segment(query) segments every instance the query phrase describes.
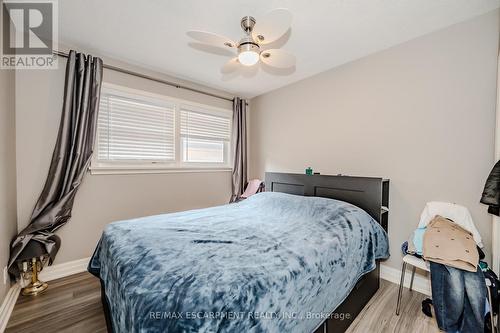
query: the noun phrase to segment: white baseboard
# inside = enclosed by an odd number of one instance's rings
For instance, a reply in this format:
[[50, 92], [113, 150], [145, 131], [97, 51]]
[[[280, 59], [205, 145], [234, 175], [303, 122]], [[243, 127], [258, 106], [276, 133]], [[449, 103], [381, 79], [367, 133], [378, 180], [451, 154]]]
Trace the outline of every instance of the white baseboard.
[[21, 288], [20, 283], [15, 283], [17, 284], [12, 285], [5, 297], [0, 307], [0, 333], [3, 333], [7, 326], [8, 321], [13, 310], [20, 292]]
[[50, 281], [64, 277], [83, 272], [87, 270], [87, 267], [90, 260], [90, 257], [85, 258], [68, 262], [44, 267], [38, 278], [43, 282]]
[[[414, 280], [412, 289], [416, 291], [424, 294], [430, 296], [431, 294], [431, 288], [430, 281], [428, 275], [424, 275], [420, 274], [418, 268], [414, 279]], [[382, 264], [380, 266], [380, 277], [383, 279], [396, 284], [399, 286], [401, 275], [401, 269], [398, 269]], [[407, 269], [405, 276], [404, 287], [409, 288], [411, 277], [411, 271]]]

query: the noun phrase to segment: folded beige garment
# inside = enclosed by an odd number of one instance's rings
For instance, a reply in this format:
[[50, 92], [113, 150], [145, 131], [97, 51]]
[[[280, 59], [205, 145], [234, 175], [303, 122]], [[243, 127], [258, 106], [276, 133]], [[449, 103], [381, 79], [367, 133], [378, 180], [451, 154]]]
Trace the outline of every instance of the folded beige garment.
[[453, 222], [441, 216], [436, 216], [428, 225], [423, 237], [423, 255], [424, 259], [468, 271], [475, 272], [477, 268], [479, 257], [475, 242], [471, 233], [461, 227]]

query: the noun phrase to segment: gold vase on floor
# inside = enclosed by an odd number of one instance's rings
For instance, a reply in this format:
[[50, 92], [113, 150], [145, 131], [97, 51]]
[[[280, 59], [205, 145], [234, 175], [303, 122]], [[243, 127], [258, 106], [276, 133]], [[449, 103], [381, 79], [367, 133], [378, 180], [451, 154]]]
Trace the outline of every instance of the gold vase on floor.
[[[41, 258], [38, 261], [37, 258], [32, 258], [31, 264], [26, 263], [26, 266], [23, 265], [23, 271], [22, 275], [26, 280], [31, 274], [31, 281], [29, 285], [23, 288], [21, 294], [25, 296], [34, 296], [40, 294], [48, 288], [48, 283], [38, 280], [38, 274], [43, 266], [43, 258]], [[28, 265], [31, 269], [31, 272], [28, 271]]]

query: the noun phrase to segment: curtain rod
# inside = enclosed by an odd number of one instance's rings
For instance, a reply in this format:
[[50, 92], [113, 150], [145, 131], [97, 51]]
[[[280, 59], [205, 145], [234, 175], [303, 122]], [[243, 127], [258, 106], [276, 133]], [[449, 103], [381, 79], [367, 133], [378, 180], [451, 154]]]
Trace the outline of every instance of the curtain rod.
[[[180, 85], [176, 83], [157, 78], [147, 75], [125, 69], [115, 66], [107, 64], [103, 64], [104, 68], [115, 71], [134, 76], [161, 83], [180, 89], [182, 89], [209, 96], [216, 98], [221, 99], [228, 101], [233, 102], [234, 99], [229, 98], [215, 94], [192, 88]], [[58, 50], [54, 50], [52, 54], [66, 58], [68, 58], [69, 54]]]

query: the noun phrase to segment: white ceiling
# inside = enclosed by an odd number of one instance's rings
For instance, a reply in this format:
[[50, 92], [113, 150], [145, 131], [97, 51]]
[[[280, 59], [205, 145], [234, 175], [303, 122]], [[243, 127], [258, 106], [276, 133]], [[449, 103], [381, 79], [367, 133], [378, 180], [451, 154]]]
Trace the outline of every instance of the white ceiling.
[[[492, 10], [500, 6], [500, 0], [275, 0], [168, 0], [74, 0], [59, 2], [59, 38], [61, 43], [75, 46], [83, 51], [92, 51], [103, 55], [189, 80], [249, 98], [264, 93], [375, 52]], [[243, 36], [239, 23], [241, 17], [252, 14], [257, 20], [270, 10], [282, 7], [290, 9], [293, 15], [292, 29], [277, 44], [297, 57], [296, 69], [271, 73], [260, 65], [256, 65], [244, 71], [226, 75], [221, 74], [220, 69], [230, 57], [204, 52], [188, 44], [193, 41], [185, 34], [189, 30], [203, 30], [221, 34], [236, 40]]]

